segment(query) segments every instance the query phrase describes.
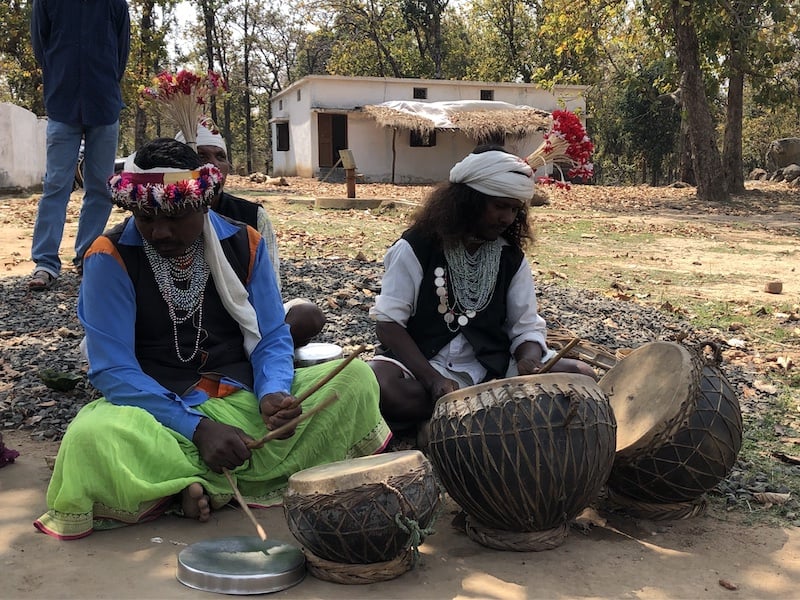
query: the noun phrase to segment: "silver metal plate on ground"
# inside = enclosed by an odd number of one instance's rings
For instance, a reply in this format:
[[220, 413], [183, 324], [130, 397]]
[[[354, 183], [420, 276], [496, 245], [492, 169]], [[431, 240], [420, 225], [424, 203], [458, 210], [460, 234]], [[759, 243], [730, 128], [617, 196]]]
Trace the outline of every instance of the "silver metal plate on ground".
[[179, 552], [176, 578], [184, 585], [199, 590], [226, 594], [243, 595], [277, 592], [293, 586], [302, 581], [306, 574], [305, 558], [301, 550], [295, 546], [272, 540], [262, 541], [258, 536], [236, 536], [203, 541], [191, 545]]

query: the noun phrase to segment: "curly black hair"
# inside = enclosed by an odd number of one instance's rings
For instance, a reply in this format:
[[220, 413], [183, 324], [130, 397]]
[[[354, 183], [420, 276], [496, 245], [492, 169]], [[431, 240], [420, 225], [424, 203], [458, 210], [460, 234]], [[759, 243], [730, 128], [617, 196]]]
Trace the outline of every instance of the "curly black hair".
[[143, 169], [149, 169], [159, 167], [166, 167], [182, 169], [195, 169], [203, 165], [203, 162], [194, 150], [189, 146], [172, 138], [162, 137], [146, 143], [137, 150], [134, 161], [137, 166]]
[[[474, 189], [465, 184], [445, 182], [439, 185], [431, 192], [423, 205], [411, 216], [410, 223], [413, 228], [428, 236], [438, 240], [445, 246], [453, 246], [466, 241], [473, 233], [475, 223], [481, 219], [486, 209], [489, 196]], [[527, 206], [523, 204], [514, 221], [503, 233], [503, 237], [512, 245], [523, 250], [528, 244], [533, 242], [533, 236], [529, 226]], [[507, 152], [501, 145], [483, 145], [475, 148], [472, 153], [480, 153], [492, 150]]]

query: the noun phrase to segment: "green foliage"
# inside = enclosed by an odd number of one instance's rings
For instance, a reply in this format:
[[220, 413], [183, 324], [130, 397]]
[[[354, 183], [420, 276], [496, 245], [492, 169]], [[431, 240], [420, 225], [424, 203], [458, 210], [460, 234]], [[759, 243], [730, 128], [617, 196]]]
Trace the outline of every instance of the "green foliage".
[[743, 144], [743, 166], [745, 174], [757, 168], [766, 168], [765, 155], [770, 142], [775, 139], [800, 135], [800, 129], [798, 115], [799, 106], [793, 110], [780, 105], [772, 106], [765, 106], [755, 100], [753, 91], [749, 86], [745, 91], [745, 109], [742, 132]]
[[[678, 90], [681, 75], [675, 67], [669, 0], [586, 0], [583, 4], [561, 0], [472, 0], [456, 3], [445, 0], [300, 0], [290, 6], [277, 0], [191, 0], [196, 20], [176, 23], [175, 0], [130, 0], [132, 31], [131, 57], [122, 90], [127, 107], [122, 113], [121, 152], [132, 152], [139, 138], [175, 132], [152, 108], [139, 109], [139, 92], [159, 70], [184, 66], [204, 70], [210, 63], [228, 79], [231, 91], [226, 101], [216, 100], [219, 124], [228, 132], [236, 164], [246, 164], [246, 138], [250, 136], [251, 162], [258, 169], [270, 159], [269, 98], [307, 74], [324, 74], [530, 82], [547, 88], [558, 83], [589, 85], [588, 128], [595, 143], [598, 180], [605, 182], [666, 182], [674, 173], [678, 156], [677, 111], [663, 96]], [[698, 33], [706, 93], [722, 139], [731, 40], [746, 42], [746, 82], [743, 124], [743, 169], [763, 166], [763, 154], [770, 139], [800, 134], [800, 52], [800, 0], [732, 1], [703, 0], [689, 3]], [[41, 76], [31, 52], [28, 29], [32, 0], [7, 0], [0, 4], [0, 98], [43, 114]], [[249, 125], [245, 113], [245, 97], [251, 106]]]
[[580, 84], [591, 85], [598, 81], [608, 66], [608, 52], [620, 42], [620, 32], [627, 26], [628, 16], [627, 11], [629, 2], [623, 1], [599, 0], [588, 0], [578, 3], [567, 0], [556, 0], [542, 3], [540, 23], [537, 36], [537, 44], [540, 55], [533, 79], [539, 83], [562, 84]]
[[433, 66], [425, 66], [415, 49], [415, 39], [406, 22], [402, 3], [398, 0], [364, 2], [360, 0], [332, 0], [329, 5], [330, 9], [336, 11], [337, 17], [333, 28], [337, 33], [337, 42], [334, 46], [327, 67], [329, 73], [338, 75], [394, 77], [410, 77], [430, 75]]
[[298, 59], [295, 67], [289, 74], [291, 80], [296, 80], [308, 75], [319, 74], [325, 74], [336, 40], [336, 33], [331, 28], [320, 28], [304, 34], [300, 39], [298, 45]]
[[6, 0], [0, 3], [0, 101], [7, 101], [30, 110], [40, 116], [45, 115], [42, 93], [42, 80], [41, 71], [35, 59], [30, 43], [29, 27], [33, 3], [22, 0]]
[[539, 26], [537, 20], [539, 13], [538, 2], [515, 0], [471, 0], [466, 10], [467, 33], [471, 41], [469, 48], [469, 65], [466, 71], [468, 79], [487, 81], [514, 81], [531, 82], [538, 57], [536, 38]]

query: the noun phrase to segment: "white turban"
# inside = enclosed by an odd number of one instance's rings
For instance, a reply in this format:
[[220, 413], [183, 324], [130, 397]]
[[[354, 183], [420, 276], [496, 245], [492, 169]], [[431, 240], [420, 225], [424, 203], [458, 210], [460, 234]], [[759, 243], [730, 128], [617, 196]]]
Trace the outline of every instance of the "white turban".
[[[224, 139], [214, 123], [210, 118], [204, 117], [198, 121], [196, 137], [196, 146], [213, 146], [223, 149], [227, 154], [227, 147]], [[175, 136], [175, 140], [185, 143], [185, 136], [181, 130]]]
[[492, 150], [486, 152], [470, 154], [451, 169], [449, 179], [450, 183], [463, 183], [477, 191], [490, 196], [514, 198], [523, 203], [529, 202], [533, 196], [534, 190], [533, 169], [522, 159], [514, 155], [502, 151]]

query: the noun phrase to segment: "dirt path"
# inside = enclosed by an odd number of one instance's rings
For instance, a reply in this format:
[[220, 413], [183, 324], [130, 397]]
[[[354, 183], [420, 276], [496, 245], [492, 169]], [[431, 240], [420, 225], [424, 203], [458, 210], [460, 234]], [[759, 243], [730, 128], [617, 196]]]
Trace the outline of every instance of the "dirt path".
[[[359, 586], [347, 586], [320, 581], [310, 576], [296, 586], [275, 596], [296, 599], [350, 599], [385, 598], [521, 600], [539, 598], [729, 599], [734, 598], [784, 599], [796, 597], [800, 578], [800, 530], [793, 528], [752, 527], [727, 514], [711, 514], [683, 521], [651, 522], [611, 515], [604, 526], [594, 526], [585, 534], [573, 529], [560, 547], [542, 552], [502, 552], [483, 547], [448, 525], [456, 506], [449, 502], [436, 524], [436, 532], [422, 545], [420, 566], [392, 581]], [[50, 473], [44, 458], [55, 451], [54, 443], [32, 442], [22, 432], [8, 432], [5, 443], [21, 452], [16, 462], [0, 470], [0, 500], [4, 509], [0, 522], [0, 559], [4, 598], [197, 598], [199, 594], [174, 579], [178, 553], [188, 544], [219, 537], [253, 535], [252, 526], [241, 512], [230, 507], [215, 513], [208, 524], [170, 517], [115, 531], [97, 533], [76, 542], [59, 542], [34, 531], [31, 522], [45, 510], [44, 492]], [[272, 539], [294, 543], [280, 508], [256, 511], [257, 517]]]

